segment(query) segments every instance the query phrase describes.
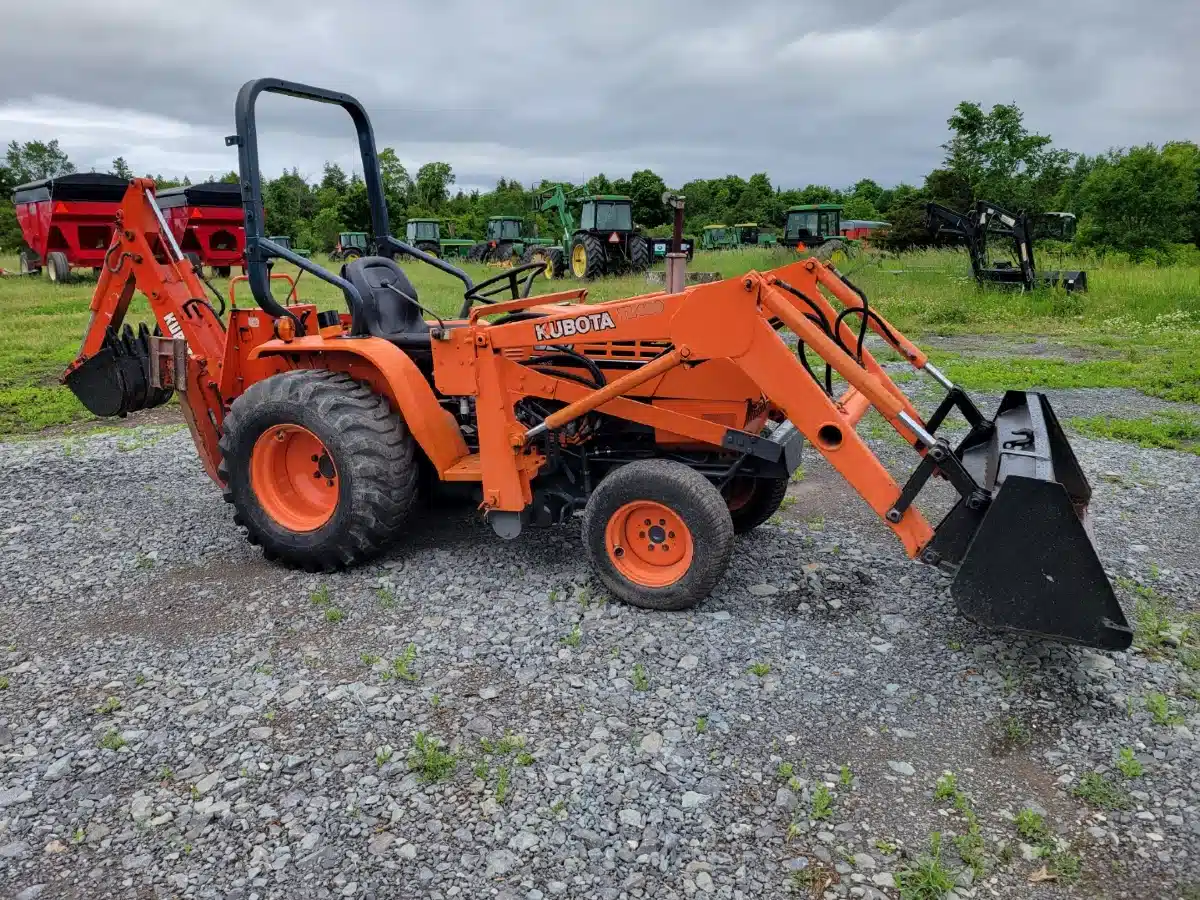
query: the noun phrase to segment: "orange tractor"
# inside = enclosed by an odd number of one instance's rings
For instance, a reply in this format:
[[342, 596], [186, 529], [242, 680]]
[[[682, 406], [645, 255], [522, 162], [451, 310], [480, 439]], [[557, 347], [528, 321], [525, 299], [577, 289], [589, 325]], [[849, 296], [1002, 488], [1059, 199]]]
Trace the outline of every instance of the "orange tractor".
[[[234, 519], [269, 558], [315, 571], [353, 565], [387, 549], [407, 523], [424, 477], [473, 488], [483, 515], [501, 537], [514, 538], [527, 527], [556, 525], [582, 510], [582, 538], [597, 575], [614, 595], [637, 606], [667, 610], [696, 605], [720, 582], [734, 550], [734, 536], [763, 524], [779, 506], [805, 442], [821, 453], [895, 533], [908, 555], [953, 574], [952, 591], [963, 614], [982, 624], [1106, 648], [1127, 648], [1132, 634], [1084, 528], [1090, 488], [1045, 396], [1012, 390], [989, 419], [833, 267], [811, 258], [722, 282], [589, 305], [583, 289], [529, 297], [541, 263], [526, 264], [476, 285], [464, 271], [391, 237], [370, 119], [352, 96], [268, 78], [245, 84], [237, 98], [236, 125], [247, 240], [248, 279], [257, 308], [215, 306], [166, 227], [150, 181], [135, 178], [127, 190], [92, 303], [92, 317], [82, 348], [63, 379], [92, 413], [114, 416], [163, 403], [176, 391], [204, 466], [236, 511]], [[378, 255], [352, 260], [336, 275], [265, 237], [254, 102], [265, 91], [342, 106], [356, 124]], [[925, 420], [864, 345], [868, 331], [946, 389], [945, 401]], [[462, 280], [465, 298], [457, 318], [440, 318], [422, 306], [417, 291], [392, 257], [403, 253]], [[346, 313], [273, 297], [269, 262], [283, 259], [344, 292]], [[872, 407], [912, 446], [915, 471], [899, 485], [855, 431]], [[958, 493], [957, 504], [934, 528], [913, 503], [931, 477], [946, 479]], [[134, 332], [123, 320], [135, 289], [147, 296], [161, 333]], [[970, 430], [956, 448], [936, 435], [945, 418], [957, 408]], [[849, 386], [836, 394], [833, 372]]]

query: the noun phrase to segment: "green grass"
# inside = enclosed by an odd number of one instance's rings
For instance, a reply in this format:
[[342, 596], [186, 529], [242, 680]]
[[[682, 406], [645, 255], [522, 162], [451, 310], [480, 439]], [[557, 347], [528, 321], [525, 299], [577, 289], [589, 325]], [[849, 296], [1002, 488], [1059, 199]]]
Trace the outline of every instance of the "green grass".
[[943, 864], [941, 857], [942, 844], [940, 833], [934, 832], [931, 837], [929, 853], [921, 856], [903, 869], [896, 873], [895, 878], [900, 894], [901, 900], [939, 900], [955, 886], [955, 874]]
[[820, 784], [813, 792], [811, 800], [811, 818], [820, 821], [825, 820], [830, 818], [832, 814], [833, 798], [831, 793], [824, 784]]
[[1073, 429], [1089, 436], [1135, 443], [1142, 447], [1181, 450], [1200, 455], [1200, 419], [1177, 413], [1164, 413], [1152, 417], [1132, 419], [1113, 418], [1105, 416], [1067, 419], [1067, 424]]
[[1123, 789], [1110, 781], [1100, 772], [1086, 772], [1080, 779], [1072, 792], [1077, 797], [1094, 807], [1113, 810], [1126, 809], [1130, 804], [1130, 799]]
[[[1043, 265], [1087, 268], [1091, 291], [1077, 296], [1049, 290], [1023, 294], [975, 287], [964, 252], [941, 250], [882, 257], [866, 254], [849, 261], [843, 269], [870, 296], [872, 305], [917, 341], [928, 334], [1034, 336], [1080, 348], [1081, 359], [982, 357], [959, 351], [934, 351], [932, 359], [965, 387], [980, 389], [1044, 387], [1130, 387], [1170, 399], [1200, 401], [1200, 266], [1154, 267], [1091, 259], [1044, 259]], [[86, 324], [94, 279], [82, 272], [71, 283], [53, 286], [46, 278], [0, 278], [0, 304], [13, 326], [0, 333], [0, 434], [29, 433], [50, 426], [95, 421], [57, 380], [76, 355]], [[767, 270], [795, 259], [787, 250], [747, 250], [697, 254], [691, 268], [734, 277], [752, 269]], [[414, 262], [404, 264], [424, 305], [442, 315], [455, 315], [461, 302], [461, 284], [450, 276]], [[648, 293], [655, 288], [636, 275], [583, 284], [569, 280], [535, 283], [537, 293], [585, 287], [592, 303]], [[307, 274], [299, 281], [299, 296], [323, 309], [343, 309], [344, 301], [337, 289]], [[149, 321], [148, 303], [139, 294], [130, 306], [128, 321]], [[464, 267], [476, 281], [498, 274], [496, 269], [470, 264]], [[253, 303], [243, 282], [237, 289], [240, 306]], [[1, 267], [17, 269], [16, 256], [0, 256]], [[229, 282], [216, 278], [213, 284], [226, 296]], [[295, 275], [295, 268], [280, 263], [274, 271]], [[336, 271], [326, 258], [315, 260]]]
[[1123, 776], [1129, 779], [1137, 778], [1144, 774], [1144, 768], [1141, 762], [1136, 759], [1132, 748], [1125, 747], [1120, 750], [1116, 766]]
[[442, 749], [441, 739], [429, 736], [424, 732], [416, 732], [413, 741], [413, 746], [408, 755], [408, 766], [426, 783], [438, 782], [452, 775], [457, 765], [457, 756]]

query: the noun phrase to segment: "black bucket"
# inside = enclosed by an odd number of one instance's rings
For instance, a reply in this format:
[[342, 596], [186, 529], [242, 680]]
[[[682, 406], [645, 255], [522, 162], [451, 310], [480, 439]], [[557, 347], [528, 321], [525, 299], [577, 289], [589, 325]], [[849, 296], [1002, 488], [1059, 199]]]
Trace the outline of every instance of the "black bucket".
[[90, 412], [99, 417], [124, 417], [130, 412], [155, 407], [167, 402], [172, 394], [171, 388], [154, 388], [150, 382], [150, 368], [149, 329], [143, 323], [136, 334], [129, 325], [124, 326], [119, 336], [110, 329], [101, 350], [67, 373], [64, 379], [67, 386]]
[[956, 451], [970, 475], [991, 495], [991, 501], [974, 510], [962, 499], [943, 520], [927, 550], [930, 559], [955, 575], [951, 591], [962, 614], [981, 625], [1106, 649], [1128, 649], [1134, 636], [1092, 544], [1087, 508], [1092, 492], [1047, 398], [1040, 393], [1007, 392], [990, 428], [975, 429]]

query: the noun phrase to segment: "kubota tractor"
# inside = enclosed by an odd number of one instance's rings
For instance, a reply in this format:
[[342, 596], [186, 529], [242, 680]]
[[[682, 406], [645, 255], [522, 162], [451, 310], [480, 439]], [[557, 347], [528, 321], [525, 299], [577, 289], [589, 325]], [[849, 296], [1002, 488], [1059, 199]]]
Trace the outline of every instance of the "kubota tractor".
[[[734, 535], [758, 527], [778, 508], [805, 443], [823, 455], [891, 529], [909, 555], [954, 575], [951, 590], [964, 614], [983, 624], [1109, 648], [1127, 648], [1132, 634], [1085, 529], [1090, 489], [1048, 401], [1040, 394], [1010, 391], [988, 418], [834, 268], [814, 259], [683, 290], [588, 305], [584, 288], [529, 297], [543, 262], [514, 267], [477, 285], [460, 269], [391, 236], [370, 121], [352, 96], [268, 78], [246, 83], [237, 97], [236, 118], [250, 286], [257, 308], [214, 307], [163, 221], [150, 180], [130, 182], [105, 259], [82, 349], [63, 380], [96, 415], [118, 415], [162, 403], [176, 390], [205, 469], [234, 508], [234, 521], [269, 558], [315, 571], [353, 565], [388, 549], [414, 517], [420, 470], [475, 491], [481, 513], [500, 537], [515, 538], [526, 529], [565, 523], [581, 510], [583, 546], [600, 580], [618, 598], [651, 609], [684, 609], [701, 601], [720, 581], [734, 549]], [[265, 237], [254, 103], [264, 91], [343, 106], [357, 127], [377, 255], [352, 260], [338, 276]], [[268, 262], [282, 258], [344, 292], [346, 311], [321, 311], [300, 299], [284, 306], [273, 295]], [[868, 332], [946, 390], [945, 399], [926, 420], [865, 346]], [[433, 315], [393, 256], [404, 253], [463, 282], [463, 305], [454, 319]], [[915, 469], [898, 485], [855, 430], [868, 409], [877, 410], [912, 449]], [[914, 503], [931, 477], [946, 480], [959, 499], [935, 528]], [[134, 290], [146, 294], [162, 336], [122, 326]], [[966, 438], [953, 447], [937, 432], [955, 408], [967, 422]], [[838, 395], [831, 378], [835, 371], [849, 387]]]

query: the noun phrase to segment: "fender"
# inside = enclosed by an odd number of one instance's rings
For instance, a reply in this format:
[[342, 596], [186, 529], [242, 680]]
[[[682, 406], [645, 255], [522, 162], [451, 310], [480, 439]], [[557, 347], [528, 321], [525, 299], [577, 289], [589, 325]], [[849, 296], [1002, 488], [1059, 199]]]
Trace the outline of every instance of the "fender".
[[408, 355], [384, 339], [375, 337], [333, 338], [306, 336], [287, 342], [277, 339], [264, 342], [249, 353], [251, 360], [267, 356], [281, 356], [292, 362], [292, 368], [312, 368], [343, 372], [358, 380], [368, 382], [376, 392], [387, 397], [403, 418], [423, 451], [440, 475], [469, 454], [468, 448], [454, 417], [442, 407], [425, 377]]

